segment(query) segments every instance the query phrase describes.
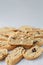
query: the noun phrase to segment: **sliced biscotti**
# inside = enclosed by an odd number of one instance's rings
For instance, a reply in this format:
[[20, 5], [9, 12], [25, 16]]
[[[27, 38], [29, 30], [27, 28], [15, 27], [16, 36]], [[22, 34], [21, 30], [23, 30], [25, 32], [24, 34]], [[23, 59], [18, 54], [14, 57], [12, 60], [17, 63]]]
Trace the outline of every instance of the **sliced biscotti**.
[[21, 26], [19, 29], [22, 31], [26, 32], [29, 36], [34, 35], [35, 38], [39, 37], [37, 38], [41, 37], [39, 38], [43, 37], [43, 29], [30, 27], [28, 26]]
[[15, 32], [11, 31], [7, 31], [5, 32], [1, 32], [0, 35], [4, 35], [3, 36], [8, 38], [10, 35], [15, 34]]
[[43, 38], [43, 32], [41, 31], [30, 31], [26, 33], [30, 36], [34, 36], [34, 38]]
[[35, 39], [36, 38], [43, 38], [43, 32], [39, 31], [35, 31], [37, 32], [33, 33]]
[[19, 29], [25, 32], [34, 31], [39, 31], [43, 32], [43, 29], [39, 28], [37, 28], [30, 26], [21, 26]]
[[22, 26], [18, 29], [25, 32], [32, 31], [32, 27], [30, 26]]
[[14, 35], [10, 36], [8, 41], [10, 45], [14, 45], [18, 46], [21, 45], [21, 46], [30, 48], [33, 44], [33, 41], [34, 37], [29, 37], [26, 33], [22, 32], [20, 32]]
[[8, 54], [8, 53], [7, 49], [0, 49], [0, 61], [4, 59]]
[[43, 32], [43, 29], [42, 28], [38, 28], [32, 27], [32, 30], [37, 31]]
[[8, 38], [9, 36], [18, 32], [22, 32], [22, 31], [14, 28], [14, 29], [7, 28], [7, 29], [6, 31], [6, 27], [4, 31], [2, 28], [2, 32], [0, 29], [0, 35], [2, 35]]
[[6, 34], [10, 32], [12, 32], [17, 29], [9, 27], [2, 27], [4, 28], [0, 28], [0, 34]]
[[34, 38], [33, 45], [43, 46], [43, 38]]
[[13, 31], [17, 28], [9, 27], [2, 27], [1, 29], [0, 27], [0, 32], [4, 32]]
[[23, 54], [24, 58], [28, 59], [26, 60], [31, 60], [37, 58], [38, 57], [42, 54], [43, 50], [43, 48], [40, 47], [36, 45], [36, 46], [33, 47], [29, 49]]
[[39, 31], [29, 31], [27, 32], [28, 36], [32, 37], [30, 36], [34, 36], [34, 38], [43, 38], [43, 32]]
[[8, 39], [9, 38], [5, 36], [0, 34], [0, 41], [7, 41]]
[[0, 41], [0, 49], [4, 49], [11, 50], [15, 48], [16, 46], [11, 45], [7, 42], [9, 41]]
[[7, 65], [14, 65], [20, 61], [23, 57], [23, 54], [25, 51], [23, 47], [18, 47], [16, 48], [12, 51], [10, 53], [7, 57], [5, 61], [6, 61]]

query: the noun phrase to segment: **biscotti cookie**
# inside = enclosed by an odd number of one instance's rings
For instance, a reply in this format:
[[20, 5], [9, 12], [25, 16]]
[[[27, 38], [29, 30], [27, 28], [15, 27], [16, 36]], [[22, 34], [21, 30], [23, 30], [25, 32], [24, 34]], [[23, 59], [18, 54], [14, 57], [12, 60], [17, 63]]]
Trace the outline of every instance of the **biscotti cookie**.
[[6, 60], [7, 65], [14, 65], [20, 61], [23, 57], [23, 54], [25, 51], [23, 47], [18, 47], [16, 48], [12, 51], [11, 52], [7, 57]]
[[11, 35], [16, 33], [11, 31], [10, 32], [6, 32], [0, 33], [2, 35], [8, 38], [9, 38], [10, 34]]
[[19, 29], [22, 31], [27, 32], [28, 31], [32, 31], [32, 27], [26, 26], [21, 26]]
[[0, 41], [0, 49], [4, 49], [11, 50], [15, 48], [16, 46], [11, 45], [6, 41]]
[[43, 50], [43, 48], [40, 47], [36, 45], [36, 46], [33, 47], [29, 49], [23, 54], [24, 58], [28, 59], [26, 60], [31, 60], [37, 58], [38, 57], [42, 54]]
[[5, 32], [1, 32], [0, 35], [2, 35], [8, 38], [10, 35], [15, 34], [15, 32], [11, 31], [7, 31]]
[[43, 29], [30, 27], [28, 26], [21, 26], [19, 29], [25, 32], [29, 35], [32, 36], [30, 35], [35, 35], [35, 37], [43, 37]]
[[3, 41], [3, 40], [6, 41], [8, 40], [8, 37], [4, 36], [5, 35], [0, 35], [0, 40]]
[[11, 31], [15, 32], [20, 31], [19, 29], [8, 27], [3, 27], [5, 28], [0, 28], [0, 33], [3, 32], [11, 32]]
[[41, 28], [33, 28], [31, 29], [35, 31], [39, 31], [43, 32], [43, 29]]
[[30, 36], [34, 36], [34, 38], [43, 38], [43, 32], [39, 31], [29, 31], [27, 32], [28, 36], [32, 37]]
[[43, 32], [37, 31], [34, 33], [33, 34], [35, 38], [43, 38]]
[[7, 49], [0, 49], [0, 61], [4, 59], [8, 54], [8, 53]]
[[3, 29], [0, 33], [0, 35], [2, 35], [8, 38], [10, 35], [20, 32], [23, 32], [21, 30], [15, 29], [8, 30], [10, 29], [6, 30], [8, 31], [4, 30], [3, 32]]
[[4, 28], [0, 28], [0, 32], [6, 32], [15, 30], [17, 28], [9, 27], [2, 27]]
[[34, 31], [39, 31], [43, 32], [43, 29], [33, 27], [29, 26], [21, 26], [19, 29], [25, 32]]
[[43, 38], [35, 38], [33, 42], [33, 45], [36, 45], [43, 46]]
[[12, 32], [17, 29], [9, 27], [3, 27], [5, 28], [0, 28], [0, 34], [7, 34], [8, 33], [9, 35], [9, 32]]
[[14, 35], [9, 37], [9, 41], [8, 41], [10, 45], [15, 45], [17, 46], [21, 45], [21, 46], [30, 48], [33, 44], [33, 41], [34, 37], [29, 37], [27, 34], [20, 32]]

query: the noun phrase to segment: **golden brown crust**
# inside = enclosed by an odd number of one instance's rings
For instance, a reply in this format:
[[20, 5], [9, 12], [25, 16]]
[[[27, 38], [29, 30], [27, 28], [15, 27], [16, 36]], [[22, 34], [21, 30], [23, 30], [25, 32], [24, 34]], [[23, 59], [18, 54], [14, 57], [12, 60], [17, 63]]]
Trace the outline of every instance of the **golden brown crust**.
[[29, 36], [33, 36], [32, 35], [36, 38], [43, 38], [43, 29], [30, 27], [28, 26], [22, 26], [19, 28], [22, 32], [23, 31], [29, 35]]
[[0, 49], [0, 61], [4, 59], [8, 54], [8, 53], [7, 49]]
[[7, 57], [6, 60], [7, 65], [13, 65], [17, 63], [23, 58], [23, 54], [25, 51], [23, 47], [18, 47], [16, 48], [12, 51], [11, 52]]
[[4, 28], [0, 28], [0, 32], [6, 32], [15, 30], [17, 28], [9, 27], [2, 27]]
[[33, 31], [38, 32], [36, 31], [43, 32], [43, 29], [39, 28], [37, 28], [29, 26], [21, 26], [19, 29], [25, 32]]
[[21, 33], [18, 33], [12, 36], [10, 36], [8, 41], [10, 45], [13, 45], [20, 46], [18, 45], [25, 46], [31, 47], [33, 45], [33, 41], [34, 37], [30, 37], [26, 34], [22, 32], [23, 33], [19, 32]]
[[33, 45], [43, 46], [43, 38], [34, 38]]
[[38, 57], [42, 54], [43, 50], [43, 48], [40, 47], [36, 45], [36, 46], [33, 47], [29, 49], [23, 54], [24, 58], [26, 58], [28, 60], [36, 59]]
[[22, 31], [27, 32], [28, 31], [32, 31], [32, 27], [26, 26], [21, 26], [19, 29]]
[[13, 46], [11, 45], [6, 41], [0, 41], [0, 49], [4, 49], [11, 50], [15, 48], [17, 46]]

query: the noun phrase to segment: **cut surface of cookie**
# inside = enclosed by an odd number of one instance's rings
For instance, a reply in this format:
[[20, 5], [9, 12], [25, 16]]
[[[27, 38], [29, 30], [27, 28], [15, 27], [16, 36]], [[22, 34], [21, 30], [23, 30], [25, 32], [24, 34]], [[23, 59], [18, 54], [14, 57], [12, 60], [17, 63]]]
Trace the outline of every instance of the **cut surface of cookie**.
[[0, 49], [0, 61], [4, 59], [8, 54], [8, 53], [7, 49]]
[[4, 49], [11, 50], [15, 48], [16, 46], [11, 45], [6, 41], [0, 41], [0, 49]]
[[7, 37], [15, 31], [13, 30], [17, 30], [15, 28], [7, 27], [2, 27], [4, 28], [0, 28], [0, 34], [1, 34]]
[[43, 46], [43, 38], [35, 38], [33, 42], [33, 45], [36, 45]]
[[43, 32], [37, 31], [34, 33], [33, 34], [35, 38], [43, 38]]
[[34, 28], [33, 26], [32, 30], [37, 31], [43, 32], [43, 29], [39, 28]]
[[29, 49], [23, 54], [24, 58], [28, 59], [26, 60], [31, 60], [36, 58], [40, 56], [42, 54], [43, 50], [43, 48], [40, 47], [36, 45], [37, 46], [35, 46], [30, 49]]
[[0, 32], [6, 32], [15, 30], [17, 28], [9, 27], [2, 27], [4, 28], [0, 28]]
[[18, 47], [16, 48], [12, 51], [11, 52], [7, 57], [5, 61], [6, 61], [7, 65], [14, 65], [20, 61], [23, 57], [23, 54], [25, 51], [23, 47]]
[[27, 33], [30, 37], [33, 36], [35, 37], [33, 38], [43, 38], [43, 32], [37, 31], [30, 31]]
[[9, 38], [3, 35], [0, 35], [0, 41], [7, 41], [8, 39]]
[[30, 27], [28, 26], [22, 26], [19, 28], [22, 32], [23, 31], [29, 35], [29, 36], [33, 36], [32, 35], [36, 38], [43, 38], [43, 29]]
[[2, 35], [7, 38], [11, 35], [16, 33], [12, 31], [7, 31], [9, 32], [4, 32], [0, 33], [0, 35]]
[[14, 34], [18, 32], [23, 32], [21, 30], [15, 29], [10, 29], [12, 30], [8, 29], [6, 30], [2, 31], [4, 30], [0, 31], [0, 35], [2, 35], [8, 38], [9, 36]]
[[19, 45], [31, 47], [33, 44], [33, 37], [29, 37], [27, 34], [23, 33], [19, 33], [17, 34], [16, 34], [12, 36], [9, 37], [9, 41], [10, 43], [8, 44], [15, 45]]
[[19, 29], [25, 32], [30, 31], [32, 31], [32, 27], [26, 26], [21, 26]]

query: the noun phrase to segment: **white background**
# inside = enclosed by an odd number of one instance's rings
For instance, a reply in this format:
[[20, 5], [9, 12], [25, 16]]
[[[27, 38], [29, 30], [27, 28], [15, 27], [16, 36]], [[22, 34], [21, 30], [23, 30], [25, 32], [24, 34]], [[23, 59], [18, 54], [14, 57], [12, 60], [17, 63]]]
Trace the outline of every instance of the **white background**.
[[[0, 27], [7, 26], [20, 27], [22, 25], [27, 25], [37, 27], [43, 28], [43, 0], [0, 0]], [[24, 60], [24, 59], [19, 63], [16, 65], [43, 65], [43, 53], [42, 56], [41, 55], [38, 59], [31, 61]], [[3, 62], [0, 62], [0, 65], [7, 65]]]

